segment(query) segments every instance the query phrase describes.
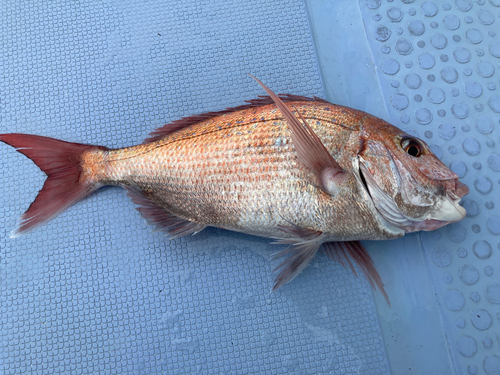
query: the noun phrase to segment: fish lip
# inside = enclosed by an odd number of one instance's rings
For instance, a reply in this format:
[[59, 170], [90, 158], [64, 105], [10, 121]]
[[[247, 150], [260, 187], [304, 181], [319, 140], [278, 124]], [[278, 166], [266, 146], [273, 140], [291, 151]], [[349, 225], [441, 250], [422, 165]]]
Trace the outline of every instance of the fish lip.
[[446, 223], [452, 223], [457, 222], [463, 219], [466, 215], [466, 211], [460, 204], [461, 198], [469, 194], [470, 190], [467, 185], [459, 181], [457, 176], [457, 178], [445, 181], [444, 180], [444, 185], [447, 197], [449, 201], [454, 207], [460, 216], [455, 220], [446, 221]]
[[469, 194], [470, 192], [470, 190], [468, 186], [458, 180], [458, 177], [455, 181], [455, 192], [459, 199]]
[[412, 229], [407, 232], [424, 231], [432, 231], [440, 228], [452, 222], [450, 221], [445, 221], [433, 219], [427, 219], [429, 220], [417, 221], [413, 221], [412, 224], [411, 228]]
[[[418, 220], [407, 218], [410, 223], [409, 228], [415, 227], [421, 229], [409, 229], [409, 231], [423, 230], [426, 231], [438, 229], [450, 223], [458, 222], [466, 216], [466, 212], [464, 208], [459, 205], [461, 198], [469, 193], [469, 189], [468, 186], [459, 181], [458, 176], [454, 173], [452, 173], [454, 178], [443, 180], [435, 179], [440, 182], [444, 188], [445, 196], [441, 201], [440, 199], [441, 204], [451, 203], [455, 211], [451, 217], [447, 217], [445, 216], [445, 220], [440, 220], [436, 218], [431, 218], [435, 211], [425, 219], [421, 220]], [[406, 194], [406, 189], [404, 184], [401, 184], [401, 179], [399, 184], [402, 193]], [[394, 161], [394, 156], [389, 149], [389, 154]], [[396, 171], [399, 176], [399, 171], [396, 167]], [[434, 205], [438, 202], [434, 202]]]

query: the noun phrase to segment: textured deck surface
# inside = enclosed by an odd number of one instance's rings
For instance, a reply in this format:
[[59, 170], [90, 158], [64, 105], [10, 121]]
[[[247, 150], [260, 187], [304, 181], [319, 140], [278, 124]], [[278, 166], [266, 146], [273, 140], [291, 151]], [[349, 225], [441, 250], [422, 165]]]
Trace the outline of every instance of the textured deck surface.
[[43, 185], [44, 176], [33, 163], [4, 144], [0, 146], [0, 373], [11, 374], [94, 373], [167, 374], [295, 374], [306, 373], [345, 374], [500, 374], [500, 101], [500, 4], [499, 0], [414, 1], [410, 0], [310, 1], [199, 1], [181, 2], [137, 1], [67, 2], [28, 2], [2, 1], [0, 5], [0, 132], [26, 132], [77, 142], [119, 147], [139, 143], [156, 128], [183, 116], [239, 105], [263, 92], [245, 73], [253, 73], [275, 91], [310, 96], [315, 95], [373, 113], [427, 140], [441, 159], [455, 171], [472, 190], [465, 203], [469, 216], [458, 224], [430, 233], [412, 235], [397, 241], [364, 243], [374, 258], [393, 305], [389, 310], [380, 294], [374, 294], [364, 278], [357, 278], [321, 253], [302, 274], [279, 291], [271, 294], [277, 263], [268, 258], [283, 247], [270, 245], [268, 240], [210, 228], [193, 237], [171, 241], [145, 224], [124, 192], [118, 188], [102, 189], [35, 231], [14, 240], [8, 234]]
[[[462, 203], [469, 213], [464, 220], [435, 232], [420, 234], [418, 242], [432, 287], [432, 305], [438, 308], [441, 324], [441, 335], [426, 324], [433, 308], [417, 298], [406, 302], [408, 323], [423, 327], [419, 335], [431, 337], [436, 341], [441, 337], [447, 349], [443, 356], [438, 352], [429, 356], [429, 363], [444, 363], [449, 354], [449, 372], [464, 374], [500, 374], [500, 218], [499, 214], [500, 198], [500, 4], [498, 0], [471, 0], [413, 2], [403, 0], [402, 2], [360, 1], [367, 36], [390, 121], [397, 126], [411, 130], [431, 145], [433, 150], [472, 190]], [[428, 366], [421, 361], [407, 367], [417, 371]], [[406, 282], [408, 293], [419, 285]], [[403, 335], [406, 329], [393, 330], [393, 334]], [[386, 341], [390, 341], [388, 333], [384, 328]], [[444, 373], [432, 371], [430, 367], [426, 373]], [[418, 280], [420, 275], [407, 280]]]

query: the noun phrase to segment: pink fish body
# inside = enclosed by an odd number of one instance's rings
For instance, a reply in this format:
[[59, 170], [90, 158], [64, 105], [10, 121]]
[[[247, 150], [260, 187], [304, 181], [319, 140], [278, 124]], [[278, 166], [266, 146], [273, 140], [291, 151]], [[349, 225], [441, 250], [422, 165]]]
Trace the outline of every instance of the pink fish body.
[[0, 139], [33, 160], [48, 176], [44, 186], [21, 220], [13, 236], [23, 234], [55, 216], [70, 205], [104, 185], [118, 185], [124, 187], [142, 215], [151, 223], [175, 237], [197, 233], [208, 225], [275, 239], [277, 243], [286, 243], [292, 246], [276, 255], [291, 254], [278, 268], [282, 269], [276, 280], [276, 288], [291, 280], [310, 262], [323, 243], [328, 257], [347, 263], [354, 270], [348, 255], [357, 262], [372, 284], [376, 284], [387, 298], [380, 278], [369, 256], [358, 241], [394, 239], [418, 230], [432, 230], [462, 219], [466, 211], [457, 203], [470, 190], [431, 151], [424, 142], [375, 117], [360, 111], [332, 104], [322, 100], [291, 96], [277, 96], [261, 83], [271, 97], [251, 101], [249, 105], [176, 121], [157, 130], [141, 145], [113, 150], [100, 146], [76, 144], [39, 136], [20, 134], [1, 134]]

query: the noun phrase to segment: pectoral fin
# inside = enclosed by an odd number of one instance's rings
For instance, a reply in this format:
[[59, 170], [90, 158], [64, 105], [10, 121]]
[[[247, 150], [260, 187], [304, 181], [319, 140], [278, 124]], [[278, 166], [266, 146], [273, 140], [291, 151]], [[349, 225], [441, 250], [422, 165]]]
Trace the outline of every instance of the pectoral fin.
[[322, 243], [312, 242], [306, 242], [296, 245], [292, 245], [288, 248], [275, 254], [272, 259], [274, 259], [290, 253], [292, 254], [273, 271], [283, 268], [275, 280], [275, 285], [273, 288], [273, 292], [297, 276], [310, 262], [314, 257]]
[[357, 277], [357, 273], [351, 260], [351, 258], [356, 262], [374, 289], [378, 287], [390, 307], [390, 302], [380, 276], [374, 266], [371, 258], [359, 241], [333, 242], [323, 242], [324, 238], [322, 232], [309, 229], [290, 223], [290, 225], [279, 225], [278, 228], [285, 233], [293, 235], [295, 237], [287, 238], [277, 239], [276, 244], [290, 244], [291, 246], [273, 255], [272, 260], [289, 254], [291, 255], [273, 271], [283, 268], [275, 280], [274, 291], [297, 276], [310, 262], [314, 257], [321, 245], [323, 244], [326, 255], [331, 259], [338, 262], [345, 268], [349, 267]]
[[321, 242], [317, 240], [322, 234], [322, 232], [301, 227], [290, 222], [289, 225], [277, 225], [277, 228], [285, 233], [291, 234], [295, 237], [291, 238], [276, 238], [276, 241], [271, 244], [296, 244], [310, 242]]
[[286, 120], [290, 128], [291, 136], [299, 161], [313, 171], [320, 180], [322, 185], [322, 190], [331, 195], [335, 195], [338, 191], [338, 186], [346, 180], [347, 176], [345, 172], [335, 160], [325, 147], [321, 141], [297, 109], [296, 110], [300, 117], [300, 121], [276, 94], [255, 77], [251, 75], [249, 75], [259, 83], [273, 100]]
[[314, 257], [321, 245], [322, 232], [301, 227], [290, 222], [289, 225], [278, 225], [278, 228], [285, 233], [293, 235], [293, 238], [276, 238], [275, 244], [291, 244], [288, 248], [273, 255], [272, 260], [288, 254], [292, 254], [288, 258], [277, 267], [274, 271], [283, 268], [275, 280], [275, 284], [273, 291], [277, 289], [297, 276], [310, 262]]
[[347, 242], [328, 242], [324, 243], [325, 254], [331, 259], [340, 263], [345, 268], [349, 267], [357, 277], [357, 274], [349, 256], [356, 262], [363, 272], [373, 288], [377, 286], [390, 307], [390, 302], [379, 274], [378, 273], [374, 266], [371, 258], [359, 241], [351, 241]]

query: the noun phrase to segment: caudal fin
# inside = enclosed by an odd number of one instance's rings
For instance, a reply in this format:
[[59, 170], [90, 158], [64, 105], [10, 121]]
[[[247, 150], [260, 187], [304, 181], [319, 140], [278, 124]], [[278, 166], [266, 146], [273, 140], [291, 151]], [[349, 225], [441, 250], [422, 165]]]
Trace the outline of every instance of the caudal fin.
[[0, 141], [16, 148], [20, 152], [32, 160], [48, 177], [35, 200], [21, 217], [17, 228], [11, 233], [11, 237], [17, 237], [33, 229], [37, 226], [54, 217], [62, 211], [100, 187], [92, 180], [85, 178], [81, 166], [82, 154], [91, 149], [108, 150], [103, 147], [67, 142], [41, 136], [14, 133], [12, 134], [0, 134]]

